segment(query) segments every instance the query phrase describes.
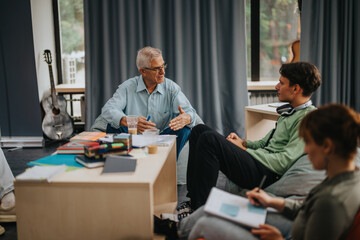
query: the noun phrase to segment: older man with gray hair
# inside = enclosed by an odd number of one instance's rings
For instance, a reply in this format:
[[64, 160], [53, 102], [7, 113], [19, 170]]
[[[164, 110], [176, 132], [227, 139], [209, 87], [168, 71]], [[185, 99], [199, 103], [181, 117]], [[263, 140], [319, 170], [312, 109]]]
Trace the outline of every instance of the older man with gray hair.
[[[133, 115], [138, 116], [138, 125], [137, 130], [140, 134], [146, 129], [158, 128], [161, 134], [166, 134], [177, 135], [177, 156], [185, 144], [192, 128], [195, 124], [196, 112], [178, 85], [171, 80], [165, 77], [165, 70], [168, 65], [164, 62], [161, 50], [149, 46], [143, 48], [138, 51], [136, 62], [140, 75], [129, 79], [122, 83], [114, 94], [107, 102], [102, 109], [101, 115], [96, 121], [101, 118], [107, 122], [106, 132], [111, 133], [115, 133], [128, 132], [126, 116]], [[106, 129], [97, 129], [101, 131]]]

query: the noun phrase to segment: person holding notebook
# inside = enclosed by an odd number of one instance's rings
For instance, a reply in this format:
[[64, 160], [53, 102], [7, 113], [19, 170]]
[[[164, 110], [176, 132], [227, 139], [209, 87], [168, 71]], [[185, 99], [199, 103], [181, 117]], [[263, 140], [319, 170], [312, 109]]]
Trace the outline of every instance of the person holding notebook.
[[360, 208], [360, 172], [355, 163], [355, 158], [360, 140], [360, 115], [350, 108], [340, 104], [330, 104], [313, 111], [306, 115], [301, 122], [299, 130], [299, 135], [305, 142], [304, 150], [307, 154], [315, 170], [326, 170], [327, 178], [311, 190], [305, 200], [300, 201], [269, 196], [262, 190], [256, 188], [246, 193], [252, 205], [275, 208], [279, 213], [268, 211], [265, 224], [261, 225], [257, 228], [250, 229], [226, 220], [206, 214], [202, 207], [189, 216], [178, 223], [169, 219], [163, 220], [155, 217], [155, 232], [167, 235], [171, 239], [194, 239], [203, 238], [207, 240], [220, 239], [227, 240], [246, 239], [250, 240], [255, 239], [305, 239], [318, 240], [345, 239], [354, 220]]

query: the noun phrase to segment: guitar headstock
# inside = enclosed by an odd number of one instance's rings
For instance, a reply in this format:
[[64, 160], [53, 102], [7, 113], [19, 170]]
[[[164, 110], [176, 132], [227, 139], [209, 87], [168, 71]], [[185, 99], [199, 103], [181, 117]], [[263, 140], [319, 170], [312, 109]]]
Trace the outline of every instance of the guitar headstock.
[[44, 50], [43, 57], [44, 55], [44, 59], [47, 64], [51, 64], [52, 63], [52, 59], [50, 50], [49, 49], [45, 49], [47, 50]]

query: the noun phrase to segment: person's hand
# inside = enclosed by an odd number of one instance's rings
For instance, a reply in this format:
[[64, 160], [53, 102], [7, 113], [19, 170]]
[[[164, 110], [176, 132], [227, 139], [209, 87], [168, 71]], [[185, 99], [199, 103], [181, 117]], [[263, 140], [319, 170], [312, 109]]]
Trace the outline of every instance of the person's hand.
[[240, 148], [244, 150], [246, 150], [246, 141], [245, 141], [239, 137], [236, 133], [230, 133], [226, 138], [226, 139], [234, 144]]
[[272, 197], [262, 190], [257, 187], [252, 190], [247, 192], [246, 193], [246, 194], [251, 204], [258, 206], [263, 206], [264, 208], [269, 207], [273, 207], [272, 204], [274, 197]]
[[264, 191], [258, 188], [254, 188], [253, 190], [246, 192], [246, 194], [251, 204], [258, 206], [262, 206], [266, 208], [271, 207], [275, 209], [280, 212], [283, 212], [285, 205], [285, 199], [283, 198], [277, 197], [273, 197], [269, 195]]
[[265, 240], [281, 240], [285, 239], [283, 238], [281, 233], [277, 228], [267, 224], [260, 224], [259, 227], [259, 229], [253, 229], [251, 230], [252, 234], [256, 235], [260, 235], [260, 239]]
[[178, 108], [180, 113], [179, 115], [170, 121], [169, 126], [172, 130], [176, 131], [183, 128], [185, 126], [191, 123], [191, 116], [185, 113], [181, 107], [180, 105]]
[[139, 116], [138, 119], [137, 130], [139, 133], [143, 133], [145, 129], [154, 129], [156, 128], [156, 124], [152, 122], [150, 121], [152, 120], [146, 121], [146, 118], [142, 116]]
[[126, 116], [125, 116], [123, 117], [122, 117], [119, 124], [120, 126], [124, 126], [127, 127], [128, 126], [127, 123]]

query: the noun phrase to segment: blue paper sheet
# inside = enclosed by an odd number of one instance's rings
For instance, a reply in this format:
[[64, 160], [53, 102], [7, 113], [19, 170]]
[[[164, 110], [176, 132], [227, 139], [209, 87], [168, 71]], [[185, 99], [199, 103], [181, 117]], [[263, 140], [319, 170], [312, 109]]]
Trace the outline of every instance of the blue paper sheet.
[[45, 157], [28, 163], [28, 165], [36, 166], [34, 165], [60, 165], [64, 164], [69, 167], [74, 167], [81, 168], [85, 167], [81, 165], [82, 164], [77, 163], [75, 159], [76, 155], [68, 154], [57, 154], [48, 156]]
[[264, 207], [258, 206], [260, 207], [252, 205], [249, 201], [248, 206], [248, 211], [254, 213], [262, 215], [266, 214], [266, 209], [262, 208]]
[[239, 207], [238, 206], [225, 203], [222, 203], [221, 206], [220, 212], [221, 212], [230, 216], [235, 217], [236, 217], [239, 211]]

